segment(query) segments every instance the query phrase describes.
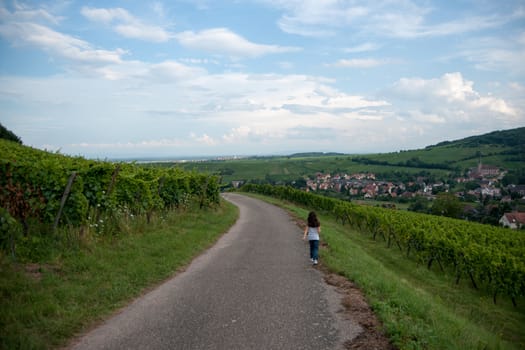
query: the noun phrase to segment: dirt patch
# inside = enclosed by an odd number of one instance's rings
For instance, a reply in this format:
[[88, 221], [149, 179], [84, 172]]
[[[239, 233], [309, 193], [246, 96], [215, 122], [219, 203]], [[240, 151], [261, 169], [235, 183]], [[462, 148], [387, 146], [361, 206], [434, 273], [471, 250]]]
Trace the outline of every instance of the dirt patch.
[[[327, 267], [320, 263], [317, 268], [323, 273], [325, 282], [330, 285], [335, 287], [338, 292], [343, 296], [341, 302], [344, 309], [345, 317], [352, 320], [360, 325], [363, 330], [358, 336], [344, 343], [345, 349], [388, 350], [396, 350], [396, 349], [382, 330], [382, 324], [368, 304], [361, 290], [352, 282], [345, 277], [329, 271]], [[303, 230], [306, 224], [305, 220], [292, 215], [293, 221]], [[321, 240], [320, 244], [322, 248], [329, 249], [328, 245]]]
[[396, 349], [382, 331], [382, 325], [368, 304], [362, 292], [350, 281], [344, 277], [330, 272], [325, 267], [321, 266], [319, 268], [324, 274], [324, 278], [326, 283], [335, 287], [343, 295], [342, 304], [345, 309], [346, 316], [356, 322], [362, 327], [364, 331], [360, 333], [357, 337], [349, 341], [344, 344], [347, 349], [392, 350]]
[[51, 272], [60, 273], [60, 267], [55, 265], [47, 264], [30, 263], [28, 264], [20, 265], [16, 267], [17, 270], [22, 272], [31, 279], [38, 282], [42, 279], [42, 274], [45, 272]]

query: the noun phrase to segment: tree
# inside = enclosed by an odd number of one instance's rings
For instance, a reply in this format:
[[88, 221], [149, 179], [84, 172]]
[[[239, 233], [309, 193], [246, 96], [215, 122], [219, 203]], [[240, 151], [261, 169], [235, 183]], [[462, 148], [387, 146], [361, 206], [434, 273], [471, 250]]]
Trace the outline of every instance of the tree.
[[428, 202], [430, 202], [426, 198], [421, 196], [417, 196], [411, 204], [409, 205], [408, 210], [417, 212], [426, 213], [428, 212]]
[[503, 187], [504, 186], [508, 186], [509, 184], [513, 184], [517, 185], [520, 184], [525, 184], [525, 169], [515, 169], [517, 170], [512, 170], [508, 172], [502, 180]]
[[449, 193], [441, 193], [437, 195], [437, 196], [431, 209], [432, 214], [456, 218], [460, 217], [463, 211], [463, 206], [459, 199], [453, 194]]
[[292, 187], [300, 189], [302, 189], [307, 187], [307, 183], [305, 179], [303, 178], [299, 178], [291, 182]]
[[0, 123], [0, 139], [5, 139], [11, 141], [18, 142], [16, 143], [22, 144], [22, 142], [20, 138], [11, 131], [6, 128]]
[[468, 190], [474, 190], [481, 187], [481, 185], [476, 181], [469, 181], [464, 184], [465, 189]]

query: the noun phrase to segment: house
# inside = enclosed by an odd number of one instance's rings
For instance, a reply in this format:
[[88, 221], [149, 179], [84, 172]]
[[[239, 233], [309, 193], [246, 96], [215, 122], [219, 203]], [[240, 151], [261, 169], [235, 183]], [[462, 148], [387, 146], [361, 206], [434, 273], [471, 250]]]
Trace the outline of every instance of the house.
[[307, 191], [310, 190], [316, 191], [318, 186], [317, 182], [312, 180], [307, 180]]
[[507, 189], [508, 189], [508, 191], [512, 193], [516, 193], [522, 196], [525, 196], [525, 185], [509, 185]]
[[412, 192], [406, 191], [405, 193], [404, 191], [401, 195], [402, 198], [413, 198], [417, 195], [416, 194]]
[[373, 198], [377, 196], [378, 190], [378, 186], [374, 183], [370, 184], [368, 184], [362, 189], [362, 193], [366, 194], [365, 195], [365, 198]]
[[501, 189], [489, 186], [488, 186], [481, 188], [481, 194], [482, 196], [501, 197]]
[[503, 203], [511, 203], [512, 201], [512, 200], [511, 196], [504, 196], [501, 200], [500, 202]]
[[500, 225], [511, 228], [512, 229], [520, 229], [525, 226], [525, 212], [512, 212], [510, 213], [505, 213], [499, 221]]

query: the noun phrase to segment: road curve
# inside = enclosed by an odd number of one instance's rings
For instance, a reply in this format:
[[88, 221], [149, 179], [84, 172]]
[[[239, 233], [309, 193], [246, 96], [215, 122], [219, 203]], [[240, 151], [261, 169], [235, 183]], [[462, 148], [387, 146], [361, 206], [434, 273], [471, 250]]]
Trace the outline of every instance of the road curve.
[[301, 231], [284, 211], [265, 202], [237, 194], [224, 194], [225, 198], [241, 208], [239, 220], [213, 247], [193, 261], [186, 270], [134, 302], [100, 326], [76, 341], [72, 349], [301, 349], [342, 349], [344, 341], [360, 332], [350, 322], [342, 320], [339, 295], [332, 288], [324, 283], [321, 273], [309, 264], [307, 244], [302, 241]]

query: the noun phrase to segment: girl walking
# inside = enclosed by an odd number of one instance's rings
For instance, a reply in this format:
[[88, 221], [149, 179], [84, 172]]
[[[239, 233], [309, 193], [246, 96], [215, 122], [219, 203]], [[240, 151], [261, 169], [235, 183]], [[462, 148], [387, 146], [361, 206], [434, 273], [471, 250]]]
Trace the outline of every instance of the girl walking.
[[321, 231], [321, 225], [316, 215], [313, 211], [309, 213], [307, 221], [307, 225], [304, 231], [303, 241], [308, 238], [310, 249], [310, 258], [314, 266], [318, 264], [319, 239], [319, 235]]

